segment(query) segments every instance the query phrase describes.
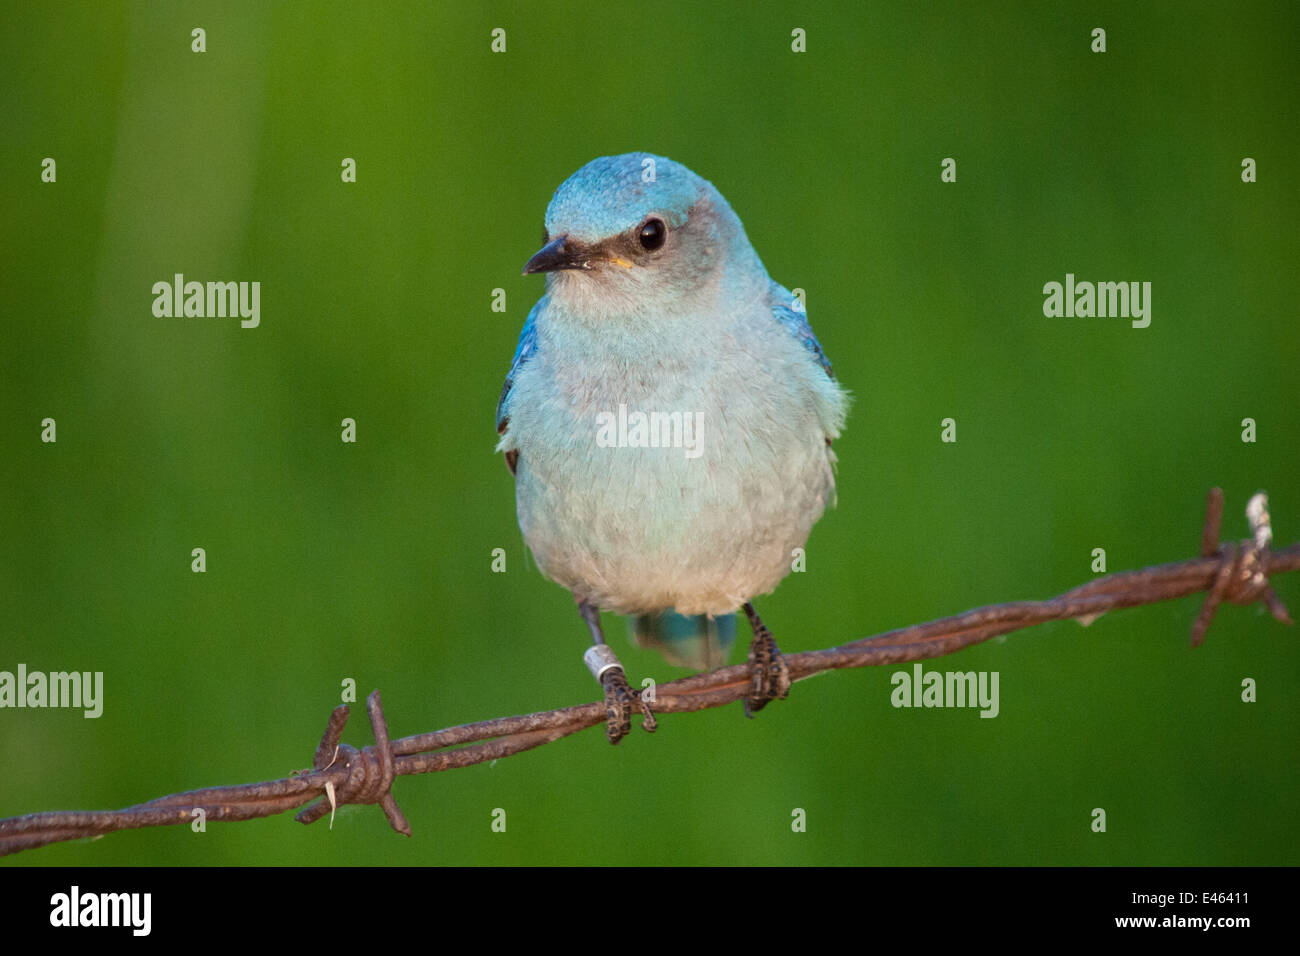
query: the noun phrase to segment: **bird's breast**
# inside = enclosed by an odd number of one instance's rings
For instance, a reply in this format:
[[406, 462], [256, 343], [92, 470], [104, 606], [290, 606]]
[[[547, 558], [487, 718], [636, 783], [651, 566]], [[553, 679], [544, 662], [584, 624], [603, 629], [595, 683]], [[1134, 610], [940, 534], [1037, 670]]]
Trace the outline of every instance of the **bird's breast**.
[[684, 613], [731, 611], [750, 596], [771, 589], [789, 569], [790, 549], [801, 546], [834, 491], [828, 455], [814, 406], [734, 346], [684, 358], [681, 351], [647, 352], [641, 360], [539, 356], [520, 373], [512, 398], [510, 427], [520, 452], [517, 492], [520, 527], [543, 572], [564, 585], [597, 598], [604, 607], [629, 612], [675, 607]]

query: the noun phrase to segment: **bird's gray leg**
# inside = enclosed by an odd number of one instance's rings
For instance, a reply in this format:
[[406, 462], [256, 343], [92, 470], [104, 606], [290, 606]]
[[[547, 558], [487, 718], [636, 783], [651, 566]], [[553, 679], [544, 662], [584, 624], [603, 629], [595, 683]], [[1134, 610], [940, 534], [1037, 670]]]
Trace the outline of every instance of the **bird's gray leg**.
[[788, 667], [771, 633], [759, 617], [752, 603], [748, 602], [743, 607], [753, 630], [753, 637], [747, 658], [751, 669], [751, 694], [744, 702], [745, 714], [751, 717], [773, 699], [786, 699], [791, 683]]
[[639, 705], [643, 715], [642, 728], [649, 732], [655, 732], [657, 723], [649, 707], [628, 684], [623, 667], [615, 654], [605, 641], [599, 619], [599, 609], [581, 597], [574, 594], [579, 610], [591, 632], [593, 643], [584, 656], [584, 662], [603, 687], [607, 714], [607, 737], [611, 744], [617, 744], [630, 730], [633, 704]]

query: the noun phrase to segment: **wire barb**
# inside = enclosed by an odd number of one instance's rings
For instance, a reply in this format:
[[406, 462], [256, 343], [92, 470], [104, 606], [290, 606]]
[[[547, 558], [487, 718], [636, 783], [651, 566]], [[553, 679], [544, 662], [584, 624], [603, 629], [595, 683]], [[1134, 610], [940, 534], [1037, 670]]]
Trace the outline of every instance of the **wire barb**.
[[366, 700], [375, 743], [360, 750], [339, 741], [350, 712], [346, 704], [334, 708], [314, 758], [314, 770], [322, 774], [337, 763], [347, 771], [343, 782], [329, 781], [334, 792], [303, 809], [294, 817], [299, 823], [310, 824], [329, 813], [332, 817], [336, 805], [378, 803], [395, 831], [410, 836], [413, 831], [390, 791], [395, 775], [395, 762], [379, 691], [375, 689]]
[[[601, 701], [524, 715], [491, 719], [391, 741], [378, 689], [366, 699], [375, 744], [359, 750], [341, 741], [350, 710], [345, 704], [333, 709], [309, 770], [269, 782], [186, 791], [116, 811], [54, 811], [0, 819], [0, 855], [125, 829], [187, 824], [202, 810], [207, 820], [247, 820], [302, 808], [295, 818], [308, 824], [331, 812], [328, 790], [333, 788], [336, 805], [379, 803], [394, 830], [410, 836], [411, 829], [390, 791], [396, 776], [437, 772], [487, 762], [532, 749], [605, 722], [605, 704]], [[1192, 629], [1192, 645], [1201, 644], [1222, 600], [1244, 605], [1261, 600], [1280, 623], [1291, 624], [1291, 618], [1270, 585], [1271, 576], [1300, 569], [1300, 543], [1274, 552], [1266, 496], [1255, 494], [1247, 508], [1251, 539], [1220, 546], [1223, 494], [1215, 487], [1207, 497], [1200, 558], [1107, 575], [1051, 599], [992, 605], [825, 649], [783, 655], [793, 681], [835, 669], [890, 665], [942, 656], [1002, 634], [1051, 621], [1095, 618], [1107, 611], [1155, 603], [1209, 591]], [[751, 692], [751, 667], [744, 663], [657, 685], [654, 709], [657, 714], [695, 712], [745, 699]]]
[[1224, 499], [1221, 489], [1212, 488], [1207, 497], [1206, 514], [1202, 535], [1202, 555], [1218, 557], [1220, 562], [1208, 593], [1191, 631], [1191, 647], [1201, 645], [1222, 601], [1226, 599], [1238, 605], [1248, 605], [1262, 600], [1275, 619], [1288, 626], [1293, 623], [1286, 608], [1269, 583], [1270, 546], [1272, 539], [1271, 521], [1267, 508], [1267, 496], [1262, 492], [1255, 494], [1247, 504], [1246, 513], [1251, 530], [1251, 539], [1220, 546], [1219, 539]]

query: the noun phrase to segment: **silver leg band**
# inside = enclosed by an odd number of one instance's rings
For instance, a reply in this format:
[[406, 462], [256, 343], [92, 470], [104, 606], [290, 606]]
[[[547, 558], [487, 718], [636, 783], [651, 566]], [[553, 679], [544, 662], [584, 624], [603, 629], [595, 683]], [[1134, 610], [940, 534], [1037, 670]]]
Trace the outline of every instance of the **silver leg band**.
[[605, 672], [613, 668], [623, 668], [620, 662], [610, 647], [604, 644], [597, 644], [590, 647], [584, 654], [584, 662], [595, 678], [600, 681]]

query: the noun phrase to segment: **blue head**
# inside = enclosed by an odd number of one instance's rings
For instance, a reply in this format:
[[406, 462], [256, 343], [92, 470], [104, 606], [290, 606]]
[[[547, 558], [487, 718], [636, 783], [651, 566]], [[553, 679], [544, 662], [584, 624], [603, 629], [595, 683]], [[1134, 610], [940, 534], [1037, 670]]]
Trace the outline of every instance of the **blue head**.
[[767, 276], [736, 215], [714, 186], [677, 162], [644, 152], [594, 159], [559, 186], [546, 211], [546, 245], [524, 265], [524, 274], [546, 272], [550, 297], [576, 316], [597, 320], [610, 315], [696, 313], [713, 308], [723, 297], [736, 297], [748, 284], [757, 289]]

